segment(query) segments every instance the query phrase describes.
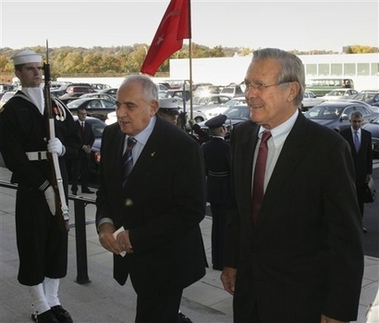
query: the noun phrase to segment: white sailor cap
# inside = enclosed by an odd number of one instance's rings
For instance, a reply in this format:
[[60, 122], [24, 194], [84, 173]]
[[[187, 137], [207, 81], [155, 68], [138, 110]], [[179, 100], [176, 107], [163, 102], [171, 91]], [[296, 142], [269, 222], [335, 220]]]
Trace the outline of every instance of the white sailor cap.
[[159, 102], [159, 111], [168, 114], [175, 115], [179, 115], [179, 108], [180, 110], [179, 102], [177, 99], [173, 98], [167, 98], [163, 99], [160, 99]]
[[33, 51], [29, 50], [25, 50], [20, 52], [11, 58], [13, 60], [14, 64], [15, 65], [19, 65], [29, 63], [40, 63], [42, 59], [42, 55], [40, 54], [38, 54]]

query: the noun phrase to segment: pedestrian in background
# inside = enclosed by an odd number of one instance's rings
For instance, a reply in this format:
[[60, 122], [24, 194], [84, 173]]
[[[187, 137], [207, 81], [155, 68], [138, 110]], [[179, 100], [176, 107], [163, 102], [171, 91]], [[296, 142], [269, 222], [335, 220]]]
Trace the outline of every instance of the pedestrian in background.
[[89, 172], [91, 153], [91, 148], [95, 140], [94, 133], [91, 124], [86, 121], [87, 112], [85, 108], [79, 108], [77, 112], [78, 119], [75, 123], [79, 136], [81, 139], [81, 146], [79, 150], [77, 158], [72, 160], [72, 184], [71, 191], [73, 195], [77, 195], [79, 178], [80, 178], [81, 188], [82, 193], [86, 193], [93, 194], [94, 192], [89, 189], [88, 184]]
[[210, 129], [211, 139], [201, 145], [206, 168], [207, 184], [207, 202], [209, 202], [212, 215], [212, 234], [211, 238], [212, 248], [212, 259], [213, 269], [222, 271], [224, 263], [224, 250], [226, 219], [226, 212], [230, 197], [230, 169], [231, 165], [230, 152], [230, 146], [225, 140], [228, 131], [225, 122], [228, 116], [224, 115], [220, 115], [206, 121], [205, 125]]
[[[114, 254], [114, 277], [123, 286], [129, 275], [134, 289], [137, 294], [136, 322], [177, 323], [178, 315], [183, 289], [195, 282], [205, 275], [205, 253], [199, 224], [205, 215], [205, 176], [200, 147], [182, 130], [156, 115], [159, 107], [157, 87], [148, 76], [139, 75], [128, 77], [122, 84], [117, 93], [116, 109], [118, 122], [105, 128], [102, 139], [99, 181], [96, 203], [96, 223], [99, 233], [99, 239], [103, 247]], [[125, 159], [121, 158], [126, 150]]]
[[[372, 175], [373, 165], [372, 142], [370, 132], [361, 128], [364, 120], [361, 111], [353, 111], [349, 118], [351, 126], [345, 129], [340, 132], [341, 136], [346, 139], [350, 146], [351, 154], [353, 159], [355, 171], [355, 178], [356, 190], [360, 212], [362, 218], [363, 220], [366, 184], [370, 179]], [[362, 227], [363, 232], [367, 234], [367, 229], [363, 226]]]
[[15, 66], [15, 73], [21, 83], [21, 88], [4, 106], [0, 116], [1, 142], [1, 151], [6, 165], [12, 172], [11, 183], [18, 183], [16, 202], [16, 231], [19, 262], [18, 280], [22, 285], [29, 286], [32, 302], [32, 319], [41, 323], [73, 322], [71, 316], [61, 305], [58, 295], [60, 279], [66, 276], [67, 270], [67, 256], [68, 232], [59, 228], [59, 220], [56, 214], [56, 201], [55, 192], [52, 186], [53, 181], [51, 164], [48, 158], [48, 153], [58, 153], [59, 166], [62, 177], [67, 204], [68, 183], [66, 166], [64, 157], [74, 157], [77, 153], [80, 143], [75, 127], [73, 117], [67, 108], [57, 100], [52, 100], [56, 138], [46, 141], [48, 135], [43, 91], [41, 87], [42, 77], [41, 55], [29, 50], [25, 50], [17, 54], [12, 58]]
[[231, 136], [232, 168], [232, 192], [225, 246], [225, 264], [221, 278], [226, 290], [233, 295], [234, 322], [329, 323], [353, 321], [357, 318], [363, 270], [362, 225], [355, 189], [354, 176], [354, 167], [348, 144], [340, 135], [332, 130], [308, 120], [299, 111], [305, 87], [304, 65], [297, 56], [279, 49], [266, 48], [255, 51], [245, 77], [245, 95], [250, 111], [251, 120], [240, 124], [233, 129]]

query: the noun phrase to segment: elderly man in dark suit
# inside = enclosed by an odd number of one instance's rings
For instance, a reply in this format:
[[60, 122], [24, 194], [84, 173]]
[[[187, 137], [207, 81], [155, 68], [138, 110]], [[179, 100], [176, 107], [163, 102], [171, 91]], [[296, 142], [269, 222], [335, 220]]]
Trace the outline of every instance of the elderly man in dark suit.
[[[346, 139], [350, 146], [355, 169], [355, 176], [356, 188], [359, 206], [362, 218], [363, 218], [364, 208], [364, 197], [366, 184], [370, 179], [372, 175], [373, 162], [371, 133], [368, 131], [361, 128], [364, 119], [362, 113], [359, 111], [353, 111], [350, 116], [350, 121], [351, 127], [344, 129], [339, 133]], [[367, 233], [367, 228], [362, 227], [364, 233]]]
[[75, 123], [77, 131], [81, 140], [81, 146], [79, 150], [77, 158], [72, 160], [72, 185], [71, 190], [73, 195], [77, 194], [79, 178], [80, 176], [81, 184], [81, 189], [82, 193], [87, 193], [91, 194], [94, 192], [89, 189], [88, 184], [89, 171], [91, 154], [91, 148], [95, 140], [94, 133], [91, 125], [86, 120], [87, 112], [85, 108], [81, 108], [77, 110], [78, 119]]
[[305, 85], [304, 67], [300, 59], [293, 54], [277, 49], [268, 48], [255, 51], [245, 77], [245, 93], [252, 119], [235, 127], [231, 136], [232, 164], [232, 201], [230, 207], [230, 219], [227, 227], [225, 265], [221, 278], [225, 288], [234, 295], [234, 319], [236, 323], [326, 323], [356, 320], [358, 309], [363, 269], [363, 261], [361, 219], [355, 191], [354, 168], [348, 144], [338, 133], [306, 119], [299, 111]]
[[[205, 176], [199, 145], [180, 129], [156, 115], [159, 107], [157, 88], [150, 78], [140, 75], [127, 77], [117, 92], [117, 113], [118, 123], [106, 127], [102, 139], [99, 189], [97, 193], [97, 203], [96, 223], [101, 244], [114, 255], [114, 277], [121, 284], [125, 283], [129, 274], [137, 296], [137, 305], [136, 322], [176, 323], [183, 289], [203, 277], [205, 273], [206, 260], [199, 224], [205, 216]], [[124, 150], [128, 158], [122, 160]]]

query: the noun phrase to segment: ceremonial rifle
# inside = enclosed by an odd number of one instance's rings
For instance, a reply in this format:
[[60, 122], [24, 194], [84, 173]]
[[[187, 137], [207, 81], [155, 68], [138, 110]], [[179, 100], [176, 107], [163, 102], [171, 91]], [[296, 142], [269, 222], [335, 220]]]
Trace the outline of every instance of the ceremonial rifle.
[[[51, 183], [55, 193], [56, 209], [56, 213], [61, 231], [68, 231], [68, 227], [69, 215], [65, 192], [59, 164], [58, 155], [57, 153], [51, 153], [49, 160], [51, 164], [52, 174]], [[50, 67], [48, 53], [48, 41], [46, 41], [46, 61], [43, 66], [44, 72], [44, 91], [45, 109], [47, 113], [48, 121], [48, 140], [55, 138], [55, 123], [52, 104], [50, 89], [51, 82], [50, 73]]]

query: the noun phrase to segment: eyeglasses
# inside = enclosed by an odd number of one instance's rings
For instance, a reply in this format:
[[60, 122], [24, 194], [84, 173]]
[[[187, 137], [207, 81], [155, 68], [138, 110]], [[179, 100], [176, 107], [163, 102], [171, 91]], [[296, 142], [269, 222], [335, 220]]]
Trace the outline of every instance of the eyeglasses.
[[277, 86], [284, 84], [289, 83], [289, 81], [276, 83], [274, 84], [266, 85], [260, 82], [255, 82], [251, 83], [247, 81], [244, 81], [241, 85], [243, 91], [246, 92], [250, 90], [251, 88], [255, 90], [260, 92], [270, 87]]

